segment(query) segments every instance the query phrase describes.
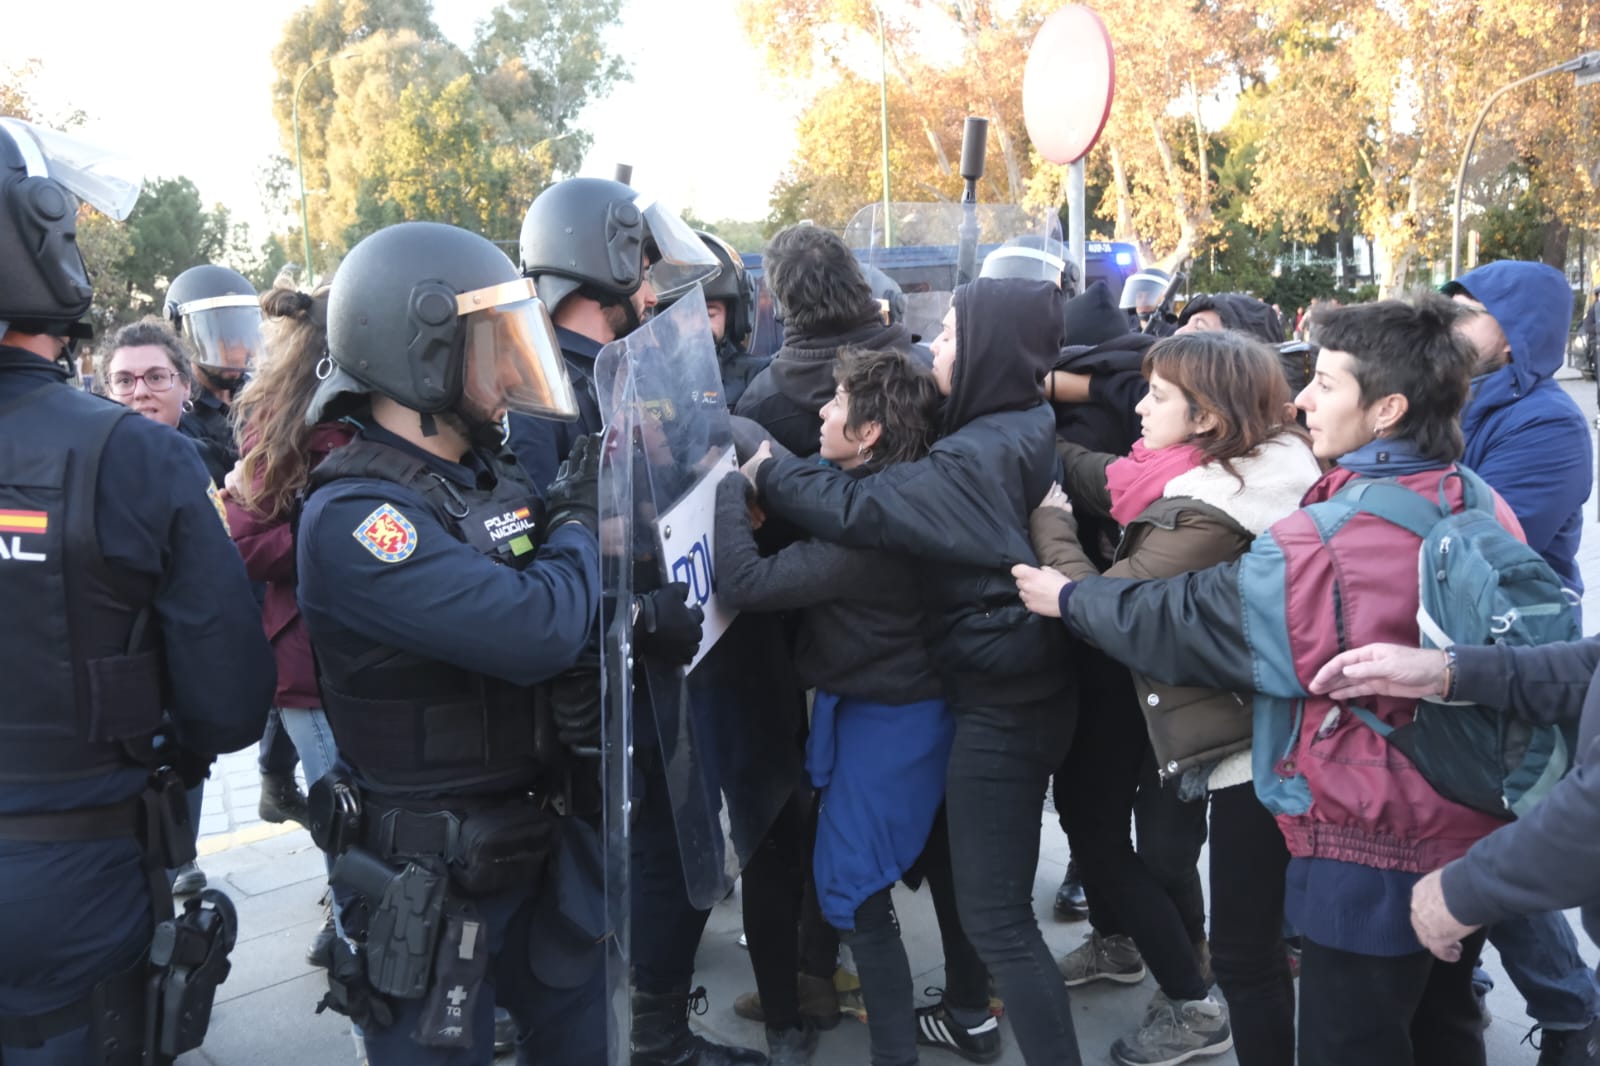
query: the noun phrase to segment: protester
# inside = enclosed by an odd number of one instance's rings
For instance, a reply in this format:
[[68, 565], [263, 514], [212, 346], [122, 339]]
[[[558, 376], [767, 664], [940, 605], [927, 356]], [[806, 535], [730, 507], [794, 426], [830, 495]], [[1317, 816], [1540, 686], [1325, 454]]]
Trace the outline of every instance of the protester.
[[[1092, 938], [1060, 962], [1067, 984], [1138, 980], [1149, 962], [1160, 988], [1138, 1031], [1114, 1043], [1112, 1057], [1131, 1066], [1225, 1051], [1237, 1040], [1244, 1065], [1289, 1062], [1293, 1056], [1294, 996], [1278, 930], [1286, 856], [1281, 837], [1249, 788], [1249, 705], [1230, 692], [1166, 686], [1137, 674], [1122, 706], [1080, 715], [1077, 735], [1057, 781], [1057, 800], [1089, 892]], [[1297, 425], [1283, 421], [1288, 396], [1274, 351], [1240, 333], [1180, 333], [1151, 347], [1143, 363], [1151, 390], [1139, 405], [1144, 435], [1124, 459], [1063, 443], [1064, 481], [1074, 512], [1047, 505], [1033, 516], [1034, 542], [1044, 563], [1077, 580], [1100, 572], [1076, 542], [1073, 513], [1108, 513], [1126, 528], [1110, 577], [1166, 577], [1239, 557], [1257, 534], [1295, 509], [1321, 471]], [[1165, 852], [1186, 856], [1191, 874], [1199, 852], [1186, 847], [1195, 820], [1203, 843], [1207, 791], [1215, 798], [1211, 868], [1214, 917], [1210, 951], [1205, 948], [1203, 902], [1173, 895], [1169, 878], [1153, 877], [1144, 857]], [[1207, 956], [1213, 958], [1229, 1008], [1208, 997]], [[1139, 822], [1140, 852], [1136, 855], [1127, 834], [1136, 792], [1145, 817]], [[1098, 669], [1122, 669], [1104, 659]], [[1188, 917], [1199, 909], [1198, 930]]]
[[[1306, 507], [1273, 525], [1241, 560], [1164, 580], [1122, 581], [1092, 576], [1073, 584], [1055, 572], [1021, 565], [1014, 571], [1029, 608], [1068, 619], [1069, 628], [1156, 680], [1257, 693], [1252, 744], [1256, 792], [1277, 817], [1290, 852], [1284, 910], [1304, 940], [1301, 974], [1299, 1061], [1305, 1066], [1486, 1061], [1468, 962], [1435, 961], [1412, 932], [1405, 899], [1424, 873], [1460, 855], [1499, 824], [1495, 818], [1442, 797], [1386, 740], [1338, 703], [1307, 695], [1310, 678], [1342, 645], [1381, 641], [1417, 643], [1417, 535], [1367, 512], [1352, 512], [1340, 492], [1357, 478], [1390, 477], [1427, 499], [1463, 506], [1459, 479], [1449, 478], [1463, 447], [1457, 416], [1468, 394], [1473, 353], [1452, 331], [1462, 313], [1449, 301], [1426, 295], [1415, 306], [1391, 301], [1325, 312], [1316, 325], [1321, 348], [1315, 380], [1299, 396], [1317, 457], [1338, 462], [1305, 496]], [[1371, 709], [1381, 722], [1400, 726], [1416, 715], [1416, 700], [1379, 699]], [[1511, 511], [1497, 498], [1497, 518], [1520, 534]], [[1468, 959], [1482, 938], [1470, 940]]]
[[934, 609], [932, 651], [957, 723], [947, 782], [947, 803], [961, 924], [991, 972], [1029, 1066], [1080, 1063], [1068, 993], [1034, 919], [1030, 892], [1039, 857], [1038, 825], [1047, 780], [1065, 757], [1075, 715], [1062, 635], [1027, 615], [1005, 573], [1011, 565], [1036, 561], [1027, 534], [1027, 516], [1048, 491], [1055, 470], [1054, 421], [1039, 384], [1059, 352], [1063, 297], [1055, 283], [980, 279], [958, 289], [934, 347], [934, 377], [946, 399], [941, 437], [927, 457], [857, 478], [798, 458], [758, 463], [756, 476], [764, 508], [820, 537], [848, 545], [907, 553], [921, 560]]
[[[719, 487], [716, 551], [720, 601], [739, 610], [800, 610], [795, 659], [803, 683], [815, 690], [806, 766], [822, 802], [814, 857], [815, 880], [823, 914], [850, 944], [865, 998], [874, 1066], [914, 1065], [919, 1028], [914, 1009], [912, 976], [889, 891], [923, 854], [932, 834], [946, 831], [935, 819], [944, 797], [945, 771], [955, 727], [923, 640], [918, 564], [905, 556], [803, 540], [762, 558], [752, 534], [744, 477], [729, 475]], [[940, 396], [932, 377], [903, 352], [845, 348], [838, 353], [836, 394], [823, 408], [819, 458], [857, 477], [925, 456], [935, 434]], [[1000, 1048], [998, 1024], [989, 1014], [988, 974], [954, 919], [953, 875], [946, 846], [919, 864], [934, 894], [946, 956], [945, 1010], [959, 1027], [954, 1036], [965, 1053], [986, 1057]]]

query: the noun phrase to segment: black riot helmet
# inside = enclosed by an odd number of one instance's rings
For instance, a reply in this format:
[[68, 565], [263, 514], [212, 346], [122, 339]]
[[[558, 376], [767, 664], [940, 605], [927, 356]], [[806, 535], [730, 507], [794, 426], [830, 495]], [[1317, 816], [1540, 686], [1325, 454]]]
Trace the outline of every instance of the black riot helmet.
[[261, 350], [261, 313], [258, 294], [250, 281], [238, 272], [224, 266], [204, 264], [183, 271], [170, 284], [164, 300], [164, 314], [175, 331], [190, 341], [195, 353], [195, 363], [213, 378], [227, 380], [236, 385], [247, 370], [253, 367]]
[[329, 356], [317, 370], [323, 379], [307, 413], [311, 424], [338, 415], [341, 401], [365, 394], [382, 394], [424, 415], [452, 412], [462, 415], [475, 432], [512, 410], [566, 419], [577, 417], [575, 400], [549, 317], [530, 280], [521, 276], [507, 256], [488, 239], [451, 225], [412, 221], [384, 228], [360, 241], [344, 258], [331, 284], [327, 316]]
[[724, 340], [740, 349], [745, 347], [754, 330], [756, 306], [756, 288], [754, 280], [745, 269], [741, 256], [732, 246], [719, 237], [705, 231], [694, 231], [715, 257], [720, 268], [716, 275], [702, 282], [704, 297], [707, 302], [722, 300], [727, 306]]
[[523, 275], [533, 279], [541, 299], [552, 311], [569, 295], [581, 289], [606, 304], [628, 300], [648, 276], [659, 300], [669, 300], [718, 272], [717, 259], [676, 214], [640, 191], [615, 181], [583, 177], [566, 179], [547, 187], [531, 204], [524, 220], [519, 243]]
[[88, 332], [77, 324], [90, 308], [93, 290], [76, 239], [76, 217], [81, 199], [117, 220], [126, 219], [139, 195], [140, 181], [108, 155], [72, 137], [13, 118], [0, 118], [0, 334], [8, 327], [23, 332], [78, 338]]

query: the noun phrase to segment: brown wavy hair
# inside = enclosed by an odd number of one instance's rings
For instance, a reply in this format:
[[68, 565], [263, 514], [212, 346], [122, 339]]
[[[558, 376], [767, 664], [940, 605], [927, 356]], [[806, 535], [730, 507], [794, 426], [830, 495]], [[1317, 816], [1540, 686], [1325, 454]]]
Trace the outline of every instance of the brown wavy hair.
[[325, 284], [311, 294], [280, 284], [262, 295], [264, 351], [260, 366], [234, 401], [232, 412], [237, 437], [250, 443], [242, 458], [240, 503], [268, 521], [287, 518], [309, 475], [308, 446], [313, 429], [304, 418], [319, 383], [315, 368], [327, 352], [327, 308], [329, 289]]
[[1232, 465], [1232, 461], [1253, 455], [1268, 440], [1285, 433], [1308, 439], [1294, 419], [1289, 386], [1276, 351], [1259, 340], [1238, 332], [1227, 330], [1181, 334], [1162, 339], [1148, 349], [1141, 365], [1146, 379], [1155, 373], [1180, 390], [1187, 402], [1191, 421], [1209, 413], [1215, 421], [1214, 428], [1190, 440], [1211, 461], [1219, 464], [1243, 484], [1243, 480]]
[[839, 350], [834, 376], [849, 398], [846, 427], [856, 437], [868, 423], [877, 422], [882, 430], [867, 465], [875, 469], [894, 463], [917, 460], [927, 454], [936, 438], [941, 397], [932, 376], [901, 351], [846, 347]]

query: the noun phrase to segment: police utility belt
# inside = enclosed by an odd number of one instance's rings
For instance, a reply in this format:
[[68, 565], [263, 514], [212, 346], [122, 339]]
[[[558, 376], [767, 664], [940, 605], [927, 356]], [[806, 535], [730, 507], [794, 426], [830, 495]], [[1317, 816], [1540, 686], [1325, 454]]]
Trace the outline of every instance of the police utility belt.
[[0, 815], [0, 840], [65, 844], [131, 838], [140, 842], [156, 925], [151, 946], [131, 967], [100, 982], [84, 998], [52, 1011], [30, 1016], [0, 1016], [0, 1046], [35, 1048], [63, 1034], [88, 1027], [94, 1063], [109, 1066], [163, 1066], [185, 1052], [200, 1046], [207, 1030], [215, 992], [230, 970], [228, 957], [237, 939], [237, 916], [231, 901], [222, 892], [207, 890], [186, 902], [182, 913], [176, 915], [166, 871], [193, 861], [196, 855], [183, 782], [171, 769], [154, 772], [144, 793], [118, 803], [69, 811]]
[[383, 999], [427, 999], [414, 1040], [433, 1046], [472, 1046], [470, 1005], [487, 970], [488, 951], [475, 900], [517, 888], [536, 892], [557, 841], [555, 816], [531, 795], [494, 798], [458, 797], [422, 802], [386, 797], [358, 788], [345, 770], [335, 769], [313, 785], [308, 802], [310, 830], [317, 845], [335, 858], [330, 882], [361, 895], [368, 905], [369, 919], [363, 944], [338, 943], [329, 970], [330, 992], [318, 1009], [332, 1008], [365, 1023], [385, 1024], [393, 1013]]

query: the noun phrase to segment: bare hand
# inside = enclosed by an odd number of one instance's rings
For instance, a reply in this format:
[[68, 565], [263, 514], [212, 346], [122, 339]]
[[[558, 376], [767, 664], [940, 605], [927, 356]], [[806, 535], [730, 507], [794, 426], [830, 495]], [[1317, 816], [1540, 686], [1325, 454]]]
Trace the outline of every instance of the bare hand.
[[1446, 685], [1445, 671], [1447, 659], [1444, 652], [1436, 649], [1422, 649], [1393, 644], [1372, 644], [1342, 653], [1325, 664], [1313, 678], [1309, 686], [1312, 693], [1328, 695], [1337, 702], [1374, 694], [1414, 699], [1442, 693]]
[[1072, 513], [1071, 501], [1058, 482], [1052, 484], [1049, 490], [1038, 506], [1041, 508], [1050, 507]]
[[243, 500], [242, 490], [244, 486], [243, 475], [243, 459], [239, 459], [225, 476], [222, 494], [235, 500]]
[[1059, 599], [1062, 588], [1071, 582], [1066, 577], [1050, 569], [1019, 564], [1012, 567], [1011, 573], [1017, 582], [1019, 594], [1025, 607], [1032, 612], [1047, 617], [1060, 617]]
[[1448, 962], [1459, 961], [1462, 950], [1461, 941], [1480, 927], [1461, 924], [1450, 912], [1442, 892], [1442, 870], [1433, 870], [1414, 886], [1411, 901], [1411, 920], [1414, 931], [1424, 947], [1441, 960]]
[[740, 471], [747, 479], [752, 486], [756, 485], [758, 472], [762, 465], [773, 458], [770, 440], [764, 440], [748, 461], [741, 466]]

